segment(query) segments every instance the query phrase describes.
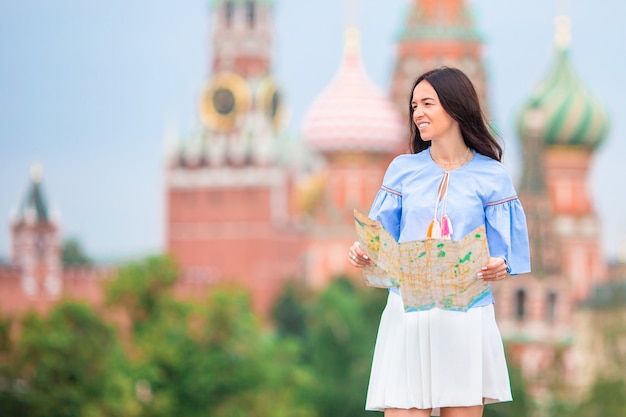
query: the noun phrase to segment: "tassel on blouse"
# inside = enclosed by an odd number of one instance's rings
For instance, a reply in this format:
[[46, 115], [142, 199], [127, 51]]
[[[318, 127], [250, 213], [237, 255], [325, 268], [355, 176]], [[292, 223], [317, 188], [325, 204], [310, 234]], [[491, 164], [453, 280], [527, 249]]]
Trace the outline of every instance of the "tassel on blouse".
[[452, 223], [446, 213], [442, 218], [441, 227], [441, 237], [445, 239], [451, 239], [451, 236], [453, 232], [452, 225]]
[[[435, 204], [434, 217], [429, 226], [426, 234], [427, 238], [440, 239], [451, 239], [453, 230], [451, 221], [447, 215], [447, 194], [450, 177], [450, 172], [445, 171], [439, 190], [436, 202]], [[443, 214], [440, 222], [436, 219], [439, 211], [439, 203], [442, 202], [442, 208]]]
[[431, 221], [427, 233], [427, 237], [437, 239], [441, 238], [441, 227], [439, 222], [436, 218]]

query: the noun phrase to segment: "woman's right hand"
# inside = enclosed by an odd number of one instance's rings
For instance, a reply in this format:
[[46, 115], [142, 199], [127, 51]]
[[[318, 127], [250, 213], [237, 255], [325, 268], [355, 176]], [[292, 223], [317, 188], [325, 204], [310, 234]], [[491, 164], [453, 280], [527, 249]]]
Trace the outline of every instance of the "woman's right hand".
[[361, 268], [374, 264], [371, 260], [365, 253], [361, 248], [358, 241], [353, 243], [348, 252], [349, 261], [354, 267]]

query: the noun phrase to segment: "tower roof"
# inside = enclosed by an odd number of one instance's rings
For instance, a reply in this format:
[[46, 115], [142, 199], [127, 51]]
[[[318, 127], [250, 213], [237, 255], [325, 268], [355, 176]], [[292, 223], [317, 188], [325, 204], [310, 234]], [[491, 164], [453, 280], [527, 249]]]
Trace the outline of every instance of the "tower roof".
[[303, 124], [303, 139], [313, 148], [323, 152], [347, 150], [360, 150], [376, 152], [395, 152], [406, 138], [404, 123], [391, 100], [375, 85], [367, 74], [361, 61], [357, 28], [347, 28], [342, 63], [333, 80], [316, 99], [306, 114]]
[[34, 222], [49, 222], [49, 217], [47, 203], [44, 196], [41, 184], [41, 182], [43, 175], [41, 165], [34, 164], [31, 168], [31, 179], [28, 191], [21, 205], [17, 215], [18, 221], [34, 215]]
[[458, 40], [466, 40], [479, 41], [481, 37], [475, 28], [471, 9], [466, 5], [464, 0], [415, 0], [414, 5], [410, 10], [404, 27], [399, 37], [404, 40], [417, 39]]
[[576, 73], [569, 58], [569, 23], [565, 17], [558, 17], [557, 21], [556, 54], [551, 68], [547, 76], [535, 89], [525, 103], [520, 113], [517, 126], [519, 135], [523, 140], [531, 135], [541, 136], [545, 145], [570, 145], [591, 148], [595, 148], [603, 142], [608, 132], [608, 115], [603, 105], [584, 85]]

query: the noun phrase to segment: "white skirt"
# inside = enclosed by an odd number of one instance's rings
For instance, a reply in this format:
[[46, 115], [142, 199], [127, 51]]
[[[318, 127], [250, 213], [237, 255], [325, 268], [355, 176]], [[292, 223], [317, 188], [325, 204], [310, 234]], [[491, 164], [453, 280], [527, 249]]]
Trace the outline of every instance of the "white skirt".
[[439, 415], [440, 407], [454, 407], [471, 406], [512, 400], [509, 378], [501, 335], [497, 327], [493, 305], [472, 308], [467, 312], [450, 311], [438, 309], [405, 313], [401, 296], [390, 290], [387, 304], [382, 315], [375, 348], [365, 409], [382, 411], [387, 408], [417, 409], [433, 409], [431, 415]]

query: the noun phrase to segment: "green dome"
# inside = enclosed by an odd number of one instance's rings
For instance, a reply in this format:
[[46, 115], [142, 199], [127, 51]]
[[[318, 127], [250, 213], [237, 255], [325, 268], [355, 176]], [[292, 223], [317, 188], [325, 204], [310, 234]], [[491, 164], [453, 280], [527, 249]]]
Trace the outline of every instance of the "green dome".
[[539, 136], [547, 146], [560, 145], [580, 146], [593, 149], [598, 147], [605, 139], [609, 129], [608, 115], [604, 107], [585, 87], [575, 72], [570, 61], [568, 52], [566, 48], [557, 48], [556, 59], [547, 77], [537, 86], [523, 107], [518, 117], [517, 128], [519, 136], [523, 141], [530, 136]]

